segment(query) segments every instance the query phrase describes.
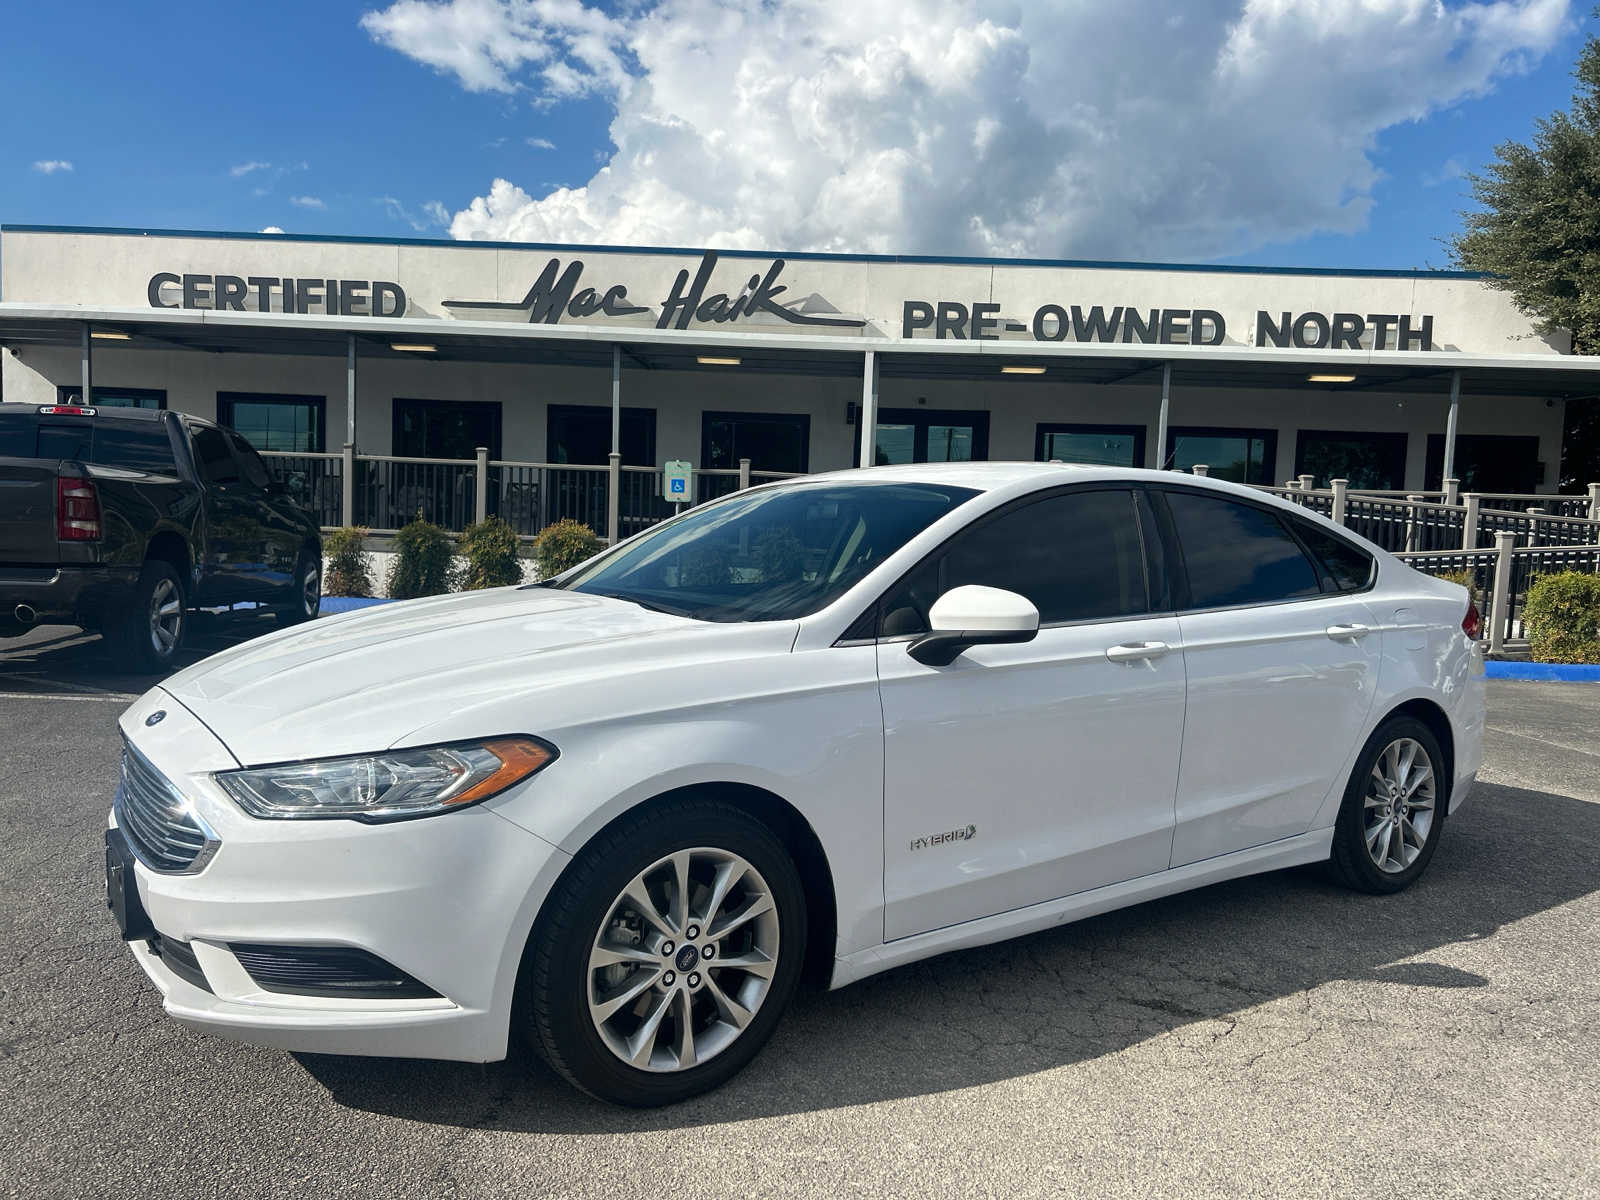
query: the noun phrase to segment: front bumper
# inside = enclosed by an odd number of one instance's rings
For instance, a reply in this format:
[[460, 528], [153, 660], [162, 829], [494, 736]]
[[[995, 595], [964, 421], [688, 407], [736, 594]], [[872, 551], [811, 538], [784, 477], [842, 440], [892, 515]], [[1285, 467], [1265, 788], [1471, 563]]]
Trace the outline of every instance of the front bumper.
[[[240, 812], [212, 781], [211, 773], [238, 765], [220, 741], [173, 697], [156, 688], [122, 716], [123, 733], [184, 795], [221, 842], [210, 861], [195, 875], [161, 874], [140, 863], [134, 870], [139, 899], [161, 938], [189, 943], [209, 991], [179, 976], [144, 940], [129, 943], [137, 961], [161, 991], [166, 1012], [187, 1026], [245, 1042], [296, 1051], [488, 1061], [505, 1055], [516, 974], [534, 915], [569, 856], [482, 806], [440, 816], [380, 825], [341, 820], [296, 822], [253, 819]], [[406, 999], [354, 999], [265, 991], [228, 947], [245, 943], [290, 946], [343, 946], [366, 950], [428, 985], [437, 997]], [[148, 728], [144, 719], [159, 708], [168, 715]]]

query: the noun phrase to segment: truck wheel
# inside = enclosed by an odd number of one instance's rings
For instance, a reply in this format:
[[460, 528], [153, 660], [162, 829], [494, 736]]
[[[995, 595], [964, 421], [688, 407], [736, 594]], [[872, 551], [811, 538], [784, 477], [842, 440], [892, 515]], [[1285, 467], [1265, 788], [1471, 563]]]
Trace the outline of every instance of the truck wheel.
[[156, 673], [171, 670], [187, 629], [186, 598], [181, 578], [171, 564], [158, 560], [148, 560], [143, 566], [138, 580], [124, 610], [106, 615], [104, 633], [117, 664], [129, 671]]
[[275, 606], [273, 610], [277, 621], [281, 625], [291, 625], [314, 619], [320, 613], [321, 591], [321, 556], [303, 551], [298, 559], [294, 574], [294, 596], [288, 603]]

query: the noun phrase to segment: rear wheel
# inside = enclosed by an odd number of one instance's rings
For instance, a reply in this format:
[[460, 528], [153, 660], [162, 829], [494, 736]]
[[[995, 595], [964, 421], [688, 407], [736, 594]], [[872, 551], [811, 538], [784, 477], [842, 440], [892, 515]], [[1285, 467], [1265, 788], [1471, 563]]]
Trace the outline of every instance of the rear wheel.
[[1335, 827], [1330, 865], [1337, 879], [1355, 889], [1380, 894], [1400, 891], [1420, 877], [1434, 853], [1441, 835], [1450, 790], [1442, 753], [1432, 730], [1414, 717], [1403, 716], [1387, 719], [1368, 741], [1356, 762]]
[[794, 862], [770, 829], [742, 810], [714, 801], [682, 800], [627, 819], [584, 851], [551, 896], [527, 952], [523, 1006], [537, 1050], [570, 1082], [601, 1099], [641, 1107], [674, 1103], [716, 1087], [748, 1063], [771, 1035], [795, 988], [805, 954], [806, 918], [803, 889]]
[[132, 594], [124, 609], [106, 615], [103, 631], [114, 658], [121, 667], [130, 671], [155, 673], [170, 670], [174, 664], [187, 628], [186, 598], [181, 578], [172, 564], [159, 560], [150, 560], [144, 563]]
[[275, 606], [274, 613], [279, 624], [294, 624], [314, 619], [320, 611], [322, 573], [320, 555], [307, 551], [302, 551], [294, 571], [293, 596], [288, 603]]

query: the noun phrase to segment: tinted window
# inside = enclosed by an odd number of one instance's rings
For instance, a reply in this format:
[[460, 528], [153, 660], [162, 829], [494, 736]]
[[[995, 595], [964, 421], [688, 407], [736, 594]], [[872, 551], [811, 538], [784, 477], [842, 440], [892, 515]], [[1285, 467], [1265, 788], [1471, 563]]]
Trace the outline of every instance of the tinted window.
[[975, 584], [1006, 589], [1027, 597], [1039, 610], [1042, 623], [1113, 618], [1150, 612], [1139, 529], [1131, 490], [1065, 493], [1021, 506], [956, 535], [940, 554], [911, 573], [885, 601], [882, 631], [885, 637], [927, 630], [927, 611], [940, 594], [959, 585]]
[[1188, 492], [1168, 491], [1165, 495], [1175, 523], [1187, 571], [1191, 608], [1201, 608], [1271, 602], [1319, 594], [1320, 586], [1312, 564], [1273, 514], [1263, 509], [1224, 498]]
[[1372, 557], [1348, 541], [1305, 521], [1294, 520], [1293, 525], [1296, 533], [1323, 565], [1339, 590], [1344, 591], [1359, 589], [1367, 584], [1372, 568]]
[[252, 486], [264, 490], [268, 485], [269, 474], [264, 464], [256, 452], [242, 436], [230, 430], [227, 435], [236, 453], [245, 478]]
[[790, 619], [812, 613], [840, 596], [907, 541], [975, 493], [969, 489], [934, 485], [876, 483], [841, 485], [801, 485], [757, 490], [702, 507], [644, 534], [594, 561], [561, 584], [571, 590], [626, 599], [642, 606], [706, 620], [739, 621]]
[[157, 472], [174, 470], [174, 456], [164, 422], [153, 421], [134, 424], [130, 422], [99, 422], [95, 428], [92, 461], [98, 464]]
[[192, 427], [192, 442], [197, 465], [203, 480], [212, 483], [234, 482], [239, 478], [238, 467], [223, 435], [219, 429], [206, 426]]
[[81, 422], [57, 424], [39, 423], [36, 432], [36, 456], [41, 458], [89, 461], [93, 426], [86, 420]]

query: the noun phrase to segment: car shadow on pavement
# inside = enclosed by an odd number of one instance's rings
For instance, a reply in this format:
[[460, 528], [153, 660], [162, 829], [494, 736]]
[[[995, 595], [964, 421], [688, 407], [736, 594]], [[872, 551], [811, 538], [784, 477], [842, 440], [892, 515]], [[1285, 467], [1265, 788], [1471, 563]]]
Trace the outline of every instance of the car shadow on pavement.
[[834, 992], [801, 992], [768, 1047], [745, 1071], [717, 1091], [674, 1107], [639, 1112], [600, 1104], [569, 1087], [526, 1050], [515, 1049], [508, 1061], [486, 1065], [301, 1055], [296, 1058], [342, 1105], [410, 1120], [466, 1128], [559, 1133], [608, 1133], [670, 1129], [849, 1106], [971, 1087], [1104, 1056], [1169, 1033], [1225, 1036], [1242, 1011], [1341, 980], [1377, 983], [1397, 989], [1393, 1004], [1409, 1007], [1415, 989], [1484, 988], [1491, 979], [1429, 958], [1441, 949], [1491, 936], [1503, 927], [1600, 889], [1600, 805], [1539, 791], [1479, 784], [1469, 806], [1451, 818], [1427, 876], [1409, 891], [1391, 897], [1362, 896], [1335, 886], [1312, 868], [1256, 876], [1137, 906], [1032, 936], [912, 964]]
[[[132, 673], [122, 670], [113, 659], [103, 637], [68, 626], [40, 626], [19, 637], [0, 639], [0, 691], [48, 696], [139, 695], [160, 682], [168, 674]], [[222, 650], [270, 632], [279, 627], [266, 612], [245, 611], [191, 614], [191, 624], [174, 669], [181, 669]]]

